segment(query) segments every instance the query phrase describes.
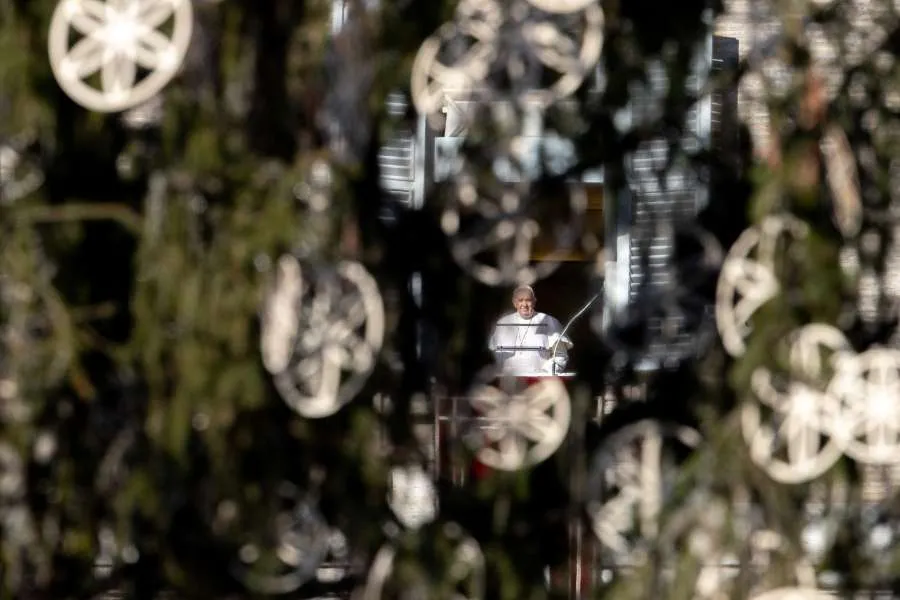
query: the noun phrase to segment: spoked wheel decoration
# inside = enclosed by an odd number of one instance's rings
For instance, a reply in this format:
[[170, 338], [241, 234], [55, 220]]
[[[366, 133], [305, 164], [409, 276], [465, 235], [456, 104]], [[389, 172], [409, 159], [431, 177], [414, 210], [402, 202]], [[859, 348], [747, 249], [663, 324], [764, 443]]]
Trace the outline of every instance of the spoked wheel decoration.
[[[38, 288], [0, 273], [0, 367], [14, 379], [29, 386], [38, 385], [51, 385], [59, 381], [65, 374], [69, 367], [73, 351], [71, 332], [68, 321], [52, 289], [42, 282]], [[23, 377], [39, 368], [43, 374], [39, 381]]]
[[777, 385], [774, 375], [766, 368], [757, 368], [752, 377], [751, 386], [758, 401], [750, 400], [743, 405], [741, 415], [742, 430], [749, 447], [751, 459], [762, 468], [774, 479], [783, 483], [798, 483], [814, 479], [830, 468], [841, 457], [842, 449], [840, 442], [831, 435], [832, 424], [841, 418], [839, 401], [825, 390], [831, 375], [842, 358], [850, 355], [850, 344], [839, 330], [824, 324], [811, 324], [794, 333], [790, 349], [790, 379], [784, 387]]
[[374, 368], [384, 337], [385, 327], [383, 302], [376, 283], [361, 264], [347, 261], [339, 263], [336, 267], [302, 265], [295, 256], [285, 255], [278, 260], [275, 280], [263, 308], [261, 342], [263, 360], [285, 402], [300, 415], [309, 418], [323, 418], [335, 413], [358, 393]]
[[[496, 36], [502, 17], [496, 4], [486, 0], [482, 9], [441, 27], [438, 31], [423, 42], [413, 64], [411, 80], [411, 98], [419, 114], [427, 115], [431, 120], [435, 119], [449, 98], [465, 101], [477, 86], [482, 85], [496, 54]], [[459, 11], [466, 7], [468, 3], [462, 2]]]
[[285, 486], [279, 493], [277, 510], [269, 525], [268, 534], [264, 540], [247, 540], [240, 548], [232, 569], [234, 576], [254, 593], [266, 595], [281, 595], [294, 592], [306, 583], [314, 579], [318, 569], [323, 563], [331, 550], [333, 533], [326, 523], [315, 502], [301, 496], [290, 486]]
[[19, 143], [15, 140], [10, 140], [4, 143], [0, 143], [0, 206], [11, 204], [38, 190], [44, 182], [44, 174], [38, 163], [27, 151], [24, 143]]
[[[191, 39], [193, 24], [191, 0], [61, 0], [55, 10], [50, 24], [48, 44], [50, 63], [60, 87], [75, 101], [86, 108], [99, 112], [117, 112], [135, 107], [147, 101], [165, 87], [176, 74], [183, 61]], [[171, 29], [170, 35], [162, 32]]]
[[625, 427], [611, 436], [596, 452], [593, 458], [589, 475], [586, 510], [593, 530], [611, 563], [626, 565], [641, 564], [646, 557], [646, 544], [654, 539], [658, 532], [658, 516], [670, 493], [672, 485], [671, 474], [676, 473], [679, 454], [688, 453], [700, 443], [700, 434], [695, 430], [685, 426], [642, 420]]
[[506, 471], [513, 471], [530, 467], [542, 462], [555, 453], [566, 437], [571, 419], [571, 402], [565, 386], [559, 379], [544, 378], [522, 390], [508, 389], [504, 386], [485, 385], [471, 390], [468, 401], [477, 414], [475, 435], [469, 435], [471, 445], [476, 446], [476, 456], [479, 461], [490, 468]]
[[757, 310], [776, 295], [781, 287], [776, 275], [776, 257], [780, 248], [789, 240], [803, 238], [807, 232], [807, 226], [796, 218], [786, 215], [767, 217], [759, 226], [748, 228], [733, 245], [726, 256], [716, 290], [716, 322], [723, 345], [728, 353], [736, 357], [743, 355], [746, 349], [745, 341], [751, 330], [750, 323]]
[[[485, 596], [485, 558], [480, 545], [456, 523], [446, 523], [430, 535], [426, 547], [407, 546], [402, 539], [396, 539], [387, 543], [378, 550], [371, 564], [364, 588], [356, 598], [360, 600], [387, 600], [395, 598], [436, 598], [450, 600], [483, 600]], [[430, 559], [441, 566], [427, 572], [416, 568], [404, 568], [404, 558], [413, 552], [420, 559], [420, 553], [433, 551], [437, 554]]]
[[840, 410], [835, 412], [832, 424], [832, 434], [848, 456], [861, 463], [872, 465], [900, 464], [900, 351], [886, 348], [874, 348], [842, 361], [828, 388], [828, 394], [840, 403]]
[[593, 72], [602, 52], [604, 15], [598, 3], [593, 3], [579, 11], [545, 11], [535, 8], [534, 3], [511, 2], [509, 6], [506, 26], [498, 38], [501, 46], [490, 80], [497, 82], [496, 89], [509, 89], [513, 98], [519, 102], [533, 104], [545, 108], [573, 94]]
[[572, 13], [576, 13], [587, 9], [598, 2], [595, 0], [528, 0], [529, 3], [539, 9], [549, 13], [565, 14]]
[[411, 81], [413, 103], [420, 114], [435, 117], [449, 96], [462, 101], [474, 96], [481, 100], [509, 99], [545, 108], [575, 92], [592, 72], [599, 59], [603, 43], [603, 13], [598, 3], [580, 1], [564, 3], [516, 0], [508, 2], [463, 0], [458, 6], [454, 21], [447, 23], [422, 44], [413, 66]]
[[[583, 188], [576, 184], [563, 184], [557, 192], [568, 197], [568, 202], [549, 203], [544, 201], [549, 192], [527, 182], [482, 185], [469, 175], [464, 173], [459, 175], [455, 184], [455, 193], [444, 210], [441, 221], [442, 230], [450, 237], [451, 251], [456, 262], [472, 276], [484, 284], [494, 286], [508, 286], [522, 283], [530, 284], [551, 274], [557, 269], [562, 259], [579, 245], [581, 232], [580, 223], [587, 206], [587, 198]], [[540, 260], [535, 260], [535, 249], [540, 239], [552, 246]]]

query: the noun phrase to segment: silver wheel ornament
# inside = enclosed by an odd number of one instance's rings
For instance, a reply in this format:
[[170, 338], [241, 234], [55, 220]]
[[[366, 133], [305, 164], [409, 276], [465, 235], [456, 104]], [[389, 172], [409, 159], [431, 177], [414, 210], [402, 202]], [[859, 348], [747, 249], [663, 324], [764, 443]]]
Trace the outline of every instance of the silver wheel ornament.
[[[804, 587], [814, 587], [816, 583], [816, 574], [814, 569], [805, 559], [794, 557], [790, 551], [790, 546], [784, 536], [771, 529], [755, 529], [746, 537], [747, 551], [738, 551], [732, 546], [730, 550], [725, 548], [719, 548], [712, 551], [700, 570], [695, 587], [695, 600], [725, 600], [736, 596], [735, 584], [743, 576], [745, 585], [749, 584], [749, 596], [754, 597], [758, 594], [764, 594], [763, 590], [778, 589], [787, 583]], [[743, 561], [737, 557], [743, 556]]]
[[433, 120], [449, 100], [465, 101], [476, 87], [487, 75], [489, 66], [494, 59], [495, 48], [494, 41], [496, 23], [488, 22], [476, 24], [448, 23], [424, 41], [413, 63], [411, 81], [411, 98], [419, 114], [428, 116]]
[[[190, 43], [193, 26], [193, 14], [191, 0], [61, 0], [54, 11], [49, 29], [48, 46], [50, 63], [55, 77], [63, 91], [82, 107], [99, 112], [118, 112], [143, 104], [163, 89], [174, 77], [180, 68]], [[171, 35], [164, 34], [160, 28], [171, 22]], [[73, 33], [77, 40], [72, 44]]]
[[779, 249], [786, 240], [803, 238], [807, 232], [807, 225], [789, 215], [768, 216], [759, 225], [747, 229], [735, 242], [727, 254], [717, 283], [715, 312], [717, 325], [723, 346], [730, 355], [737, 357], [743, 355], [752, 317], [761, 306], [776, 296], [781, 287], [776, 274], [776, 259], [781, 256]]
[[841, 362], [828, 388], [828, 394], [840, 403], [840, 409], [835, 412], [831, 425], [831, 433], [846, 454], [858, 462], [871, 465], [900, 464], [900, 349], [874, 348], [860, 354], [849, 357]]
[[539, 9], [549, 13], [555, 13], [559, 14], [574, 13], [585, 10], [592, 5], [596, 4], [598, 0], [526, 0], [532, 5]]
[[[445, 550], [437, 559], [441, 564], [439, 568], [427, 572], [400, 568], [403, 554], [397, 541], [387, 543], [378, 550], [370, 566], [364, 587], [357, 596], [357, 600], [388, 600], [392, 598], [418, 598], [433, 597], [445, 600], [483, 600], [485, 596], [486, 563], [480, 544], [455, 523], [446, 523], [433, 535], [427, 537], [429, 549]], [[442, 580], [435, 582], [433, 573], [439, 573]], [[440, 589], [442, 593], [432, 596], [434, 588]]]
[[[73, 342], [69, 321], [61, 302], [49, 284], [41, 282], [39, 287], [34, 287], [22, 281], [6, 276], [0, 270], [0, 366], [19, 389], [25, 381], [29, 385], [51, 385], [61, 379], [68, 370], [73, 355]], [[26, 376], [35, 370], [40, 370], [42, 376], [37, 380]]]
[[[599, 5], [595, 3], [576, 13], [554, 14], [514, 5], [510, 10], [511, 19], [519, 36], [511, 35], [509, 49], [501, 56], [504, 79], [514, 83], [515, 97], [523, 102], [538, 105], [545, 108], [573, 94], [593, 72], [600, 58], [603, 45], [604, 14]], [[540, 87], [540, 82], [549, 75], [553, 83]]]
[[575, 92], [593, 70], [599, 60], [603, 43], [603, 12], [597, 3], [588, 3], [580, 10], [542, 10], [524, 0], [502, 3], [492, 0], [465, 0], [458, 6], [455, 18], [423, 43], [413, 65], [411, 79], [412, 101], [419, 113], [433, 117], [442, 109], [447, 98], [463, 101], [477, 93], [482, 100], [509, 98], [526, 103], [535, 103], [545, 108]]
[[571, 418], [571, 401], [565, 386], [558, 378], [542, 378], [536, 383], [527, 387], [523, 390], [491, 385], [478, 386], [468, 394], [468, 401], [478, 416], [475, 420], [477, 429], [465, 437], [475, 449], [477, 459], [486, 466], [497, 470], [512, 471], [531, 467], [546, 460], [556, 452], [567, 436]]
[[834, 597], [830, 594], [812, 587], [784, 587], [768, 591], [752, 598], [752, 600], [827, 600]]
[[262, 314], [261, 349], [264, 365], [273, 376], [275, 385], [287, 404], [301, 416], [309, 418], [323, 418], [334, 414], [358, 393], [374, 368], [385, 335], [385, 317], [382, 299], [375, 281], [361, 264], [345, 260], [334, 267], [304, 265], [293, 255], [284, 255], [277, 262], [275, 278], [264, 304]]
[[414, 464], [410, 465], [393, 467], [390, 472], [390, 488], [388, 498], [388, 505], [401, 525], [409, 529], [417, 529], [431, 522], [436, 518], [438, 510], [438, 497], [434, 482], [421, 465]]
[[44, 173], [37, 162], [24, 149], [25, 144], [18, 143], [14, 140], [10, 140], [4, 143], [0, 143], [0, 206], [11, 204], [25, 197], [39, 189], [44, 181]]
[[[580, 221], [587, 207], [587, 197], [582, 186], [575, 184], [566, 184], [562, 193], [568, 193], [568, 202], [551, 204], [546, 202], [537, 186], [527, 182], [483, 184], [464, 171], [458, 175], [454, 184], [455, 193], [442, 213], [441, 226], [450, 239], [451, 252], [456, 262], [473, 277], [486, 285], [507, 286], [525, 283], [530, 284], [551, 274], [557, 269], [563, 257], [576, 248], [581, 240]], [[539, 238], [545, 239], [553, 246], [541, 260], [535, 260], [535, 245]]]
[[831, 435], [832, 423], [841, 416], [839, 401], [825, 391], [831, 374], [843, 358], [849, 356], [852, 350], [849, 343], [840, 331], [827, 324], [811, 324], [800, 329], [792, 336], [789, 359], [790, 365], [789, 382], [781, 389], [775, 384], [773, 375], [768, 369], [759, 368], [752, 375], [751, 386], [757, 399], [745, 402], [741, 410], [742, 430], [749, 448], [751, 459], [776, 481], [793, 484], [812, 480], [827, 471], [841, 457], [842, 449], [839, 441]]
[[332, 548], [332, 531], [328, 526], [314, 501], [301, 497], [289, 485], [280, 491], [279, 498], [283, 505], [270, 523], [266, 541], [248, 539], [240, 548], [232, 569], [234, 576], [252, 592], [267, 595], [281, 595], [294, 592], [306, 583], [316, 578], [318, 568], [322, 565]]
[[586, 511], [594, 533], [613, 562], [619, 564], [640, 564], [646, 557], [648, 549], [646, 545], [655, 539], [659, 531], [659, 514], [668, 499], [673, 484], [672, 475], [677, 472], [673, 451], [677, 448], [691, 450], [702, 441], [697, 431], [685, 426], [661, 424], [647, 419], [629, 425], [615, 433], [595, 452], [591, 464], [588, 482]]

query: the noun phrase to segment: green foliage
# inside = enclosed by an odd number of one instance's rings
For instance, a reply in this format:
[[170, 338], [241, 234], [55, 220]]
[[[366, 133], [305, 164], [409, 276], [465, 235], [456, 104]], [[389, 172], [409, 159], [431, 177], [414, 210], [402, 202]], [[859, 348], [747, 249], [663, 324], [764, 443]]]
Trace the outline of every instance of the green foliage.
[[[22, 460], [21, 487], [0, 463], [0, 598], [49, 599], [92, 597], [108, 584], [144, 599], [170, 588], [186, 598], [244, 598], [255, 594], [234, 575], [237, 556], [248, 543], [262, 547], [260, 571], [273, 568], [284, 485], [318, 505], [330, 527], [345, 532], [354, 557], [366, 565], [386, 543], [398, 551], [386, 598], [421, 589], [423, 598], [449, 598], [458, 592], [453, 553], [461, 536], [472, 536], [483, 553], [487, 598], [517, 600], [556, 597], [543, 584], [543, 568], [549, 566], [557, 589], [560, 567], [576, 573], [570, 553], [576, 523], [586, 531], [584, 486], [593, 453], [615, 434], [642, 420], [696, 427], [704, 441], [679, 458], [644, 565], [596, 586], [601, 598], [692, 598], [703, 563], [694, 551], [695, 533], [710, 528], [715, 542], [748, 560], [743, 506], [753, 504], [753, 527], [773, 529], [787, 539], [784, 554], [761, 579], [768, 587], [793, 583], [791, 567], [800, 557], [805, 503], [816, 485], [777, 485], [754, 462], [744, 441], [740, 408], [758, 400], [750, 382], [761, 368], [790, 380], [789, 336], [808, 323], [839, 324], [858, 352], [893, 336], [893, 314], [867, 324], [856, 309], [857, 276], [840, 265], [843, 251], [863, 245], [857, 233], [840, 232], [819, 144], [829, 124], [846, 131], [860, 183], [864, 231], [893, 236], [899, 133], [896, 116], [900, 68], [888, 60], [896, 34], [844, 76], [824, 108], [813, 110], [801, 16], [843, 22], [826, 8], [780, 6], [788, 37], [776, 55], [792, 69], [786, 93], [769, 99], [771, 148], [744, 147], [701, 220], [726, 249], [737, 231], [772, 214], [791, 214], [809, 227], [807, 236], [780, 241], [774, 270], [779, 292], [753, 315], [744, 356], [729, 357], [714, 343], [699, 357], [644, 374], [595, 328], [578, 341], [577, 413], [564, 450], [535, 468], [458, 486], [473, 462], [473, 451], [458, 440], [441, 456], [455, 471], [440, 476], [441, 509], [438, 521], [418, 531], [386, 531], [389, 467], [424, 455], [410, 407], [445, 385], [447, 394], [463, 394], [482, 374], [484, 314], [508, 305], [505, 295], [478, 284], [453, 260], [440, 225], [441, 210], [454, 200], [452, 185], [428, 186], [425, 210], [404, 210], [382, 193], [377, 154], [380, 144], [420, 126], [413, 113], [388, 116], [384, 99], [406, 88], [418, 46], [453, 12], [455, 2], [388, 2], [359, 16], [354, 26], [332, 36], [330, 1], [194, 2], [199, 33], [179, 77], [162, 93], [162, 122], [142, 129], [77, 107], [56, 85], [46, 58], [47, 30], [56, 1], [0, 0], [0, 139], [42, 167], [44, 186], [14, 201], [0, 200], [0, 445]], [[604, 167], [607, 178], [604, 218], [609, 226], [632, 217], [624, 205], [623, 156], [654, 135], [676, 139], [698, 98], [687, 90], [694, 53], [706, 43], [718, 2], [604, 2], [606, 88], [580, 91], [547, 111], [548, 128], [573, 142], [578, 160], [566, 176]], [[375, 276], [386, 306], [386, 341], [367, 384], [344, 410], [324, 420], [303, 419], [284, 404], [260, 358], [260, 311], [279, 256], [290, 251], [321, 265], [360, 259]], [[828, 491], [851, 489], [831, 550], [815, 567], [838, 572], [847, 590], [876, 585], [896, 576], [900, 554], [858, 550], [872, 523], [864, 523], [859, 465], [843, 459], [815, 484]], [[519, 141], [516, 123], [495, 123], [484, 109], [463, 150], [478, 178], [492, 185], [494, 160]], [[624, 127], [620, 117], [653, 60], [665, 65], [669, 83], [658, 120]], [[540, 182], [535, 220], [549, 226], [563, 218], [564, 178]], [[592, 290], [598, 257], [592, 257], [552, 281]], [[90, 574], [108, 533], [117, 545], [113, 578], [101, 580]], [[886, 241], [875, 251], [859, 251], [861, 266], [885, 273]], [[337, 150], [325, 114], [361, 138]], [[609, 392], [620, 402], [613, 414], [593, 422], [593, 403]], [[414, 271], [425, 280], [421, 302], [408, 291]], [[394, 409], [382, 414], [371, 407], [378, 397], [390, 397]], [[758, 591], [747, 576], [733, 590], [742, 595]], [[328, 188], [325, 208], [313, 206], [318, 187]], [[641, 403], [626, 399], [628, 389], [645, 389]], [[326, 592], [309, 583], [295, 597]], [[711, 91], [737, 83], [723, 78], [710, 83]], [[622, 232], [589, 232], [591, 253], [601, 235]], [[432, 333], [434, 349], [422, 350], [417, 344]], [[728, 163], [720, 156], [697, 156], [690, 160]], [[326, 165], [328, 185], [315, 180]]]

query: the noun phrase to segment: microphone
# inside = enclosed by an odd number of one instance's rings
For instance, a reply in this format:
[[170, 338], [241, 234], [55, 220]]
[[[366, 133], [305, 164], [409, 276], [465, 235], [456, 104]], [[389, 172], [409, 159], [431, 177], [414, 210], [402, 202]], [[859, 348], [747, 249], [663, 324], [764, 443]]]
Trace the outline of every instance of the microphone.
[[573, 323], [589, 309], [597, 299], [599, 299], [603, 292], [601, 287], [601, 291], [597, 293], [581, 308], [570, 319], [566, 324], [559, 335], [553, 347], [550, 358], [552, 369], [552, 374], [556, 376], [556, 364], [554, 360], [559, 345], [562, 340], [565, 339], [565, 335]]

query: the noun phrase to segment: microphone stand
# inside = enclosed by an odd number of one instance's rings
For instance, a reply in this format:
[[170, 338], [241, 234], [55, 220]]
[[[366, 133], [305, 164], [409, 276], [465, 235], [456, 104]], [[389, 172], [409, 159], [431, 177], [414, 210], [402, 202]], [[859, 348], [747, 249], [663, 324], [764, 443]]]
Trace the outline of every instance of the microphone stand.
[[581, 308], [569, 320], [559, 335], [557, 340], [553, 347], [550, 358], [552, 369], [551, 373], [555, 376], [556, 374], [556, 364], [554, 360], [558, 346], [573, 323], [589, 309], [593, 304], [603, 294], [602, 290], [596, 294]]

